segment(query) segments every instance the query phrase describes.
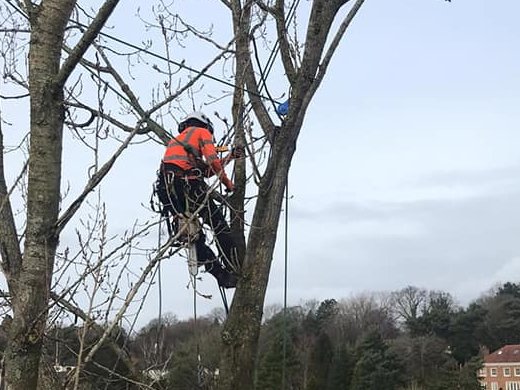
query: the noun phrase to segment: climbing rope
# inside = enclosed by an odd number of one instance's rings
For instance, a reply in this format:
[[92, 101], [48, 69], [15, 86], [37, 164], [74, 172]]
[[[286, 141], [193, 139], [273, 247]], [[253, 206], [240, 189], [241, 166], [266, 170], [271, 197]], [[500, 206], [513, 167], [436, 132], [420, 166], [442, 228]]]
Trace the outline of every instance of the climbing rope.
[[202, 388], [202, 371], [203, 369], [201, 361], [200, 348], [200, 340], [198, 328], [197, 317], [197, 277], [190, 272], [190, 277], [192, 278], [193, 288], [193, 307], [194, 329], [194, 334], [196, 342], [196, 349], [197, 371], [197, 382], [198, 388]]
[[226, 292], [225, 293], [225, 288], [219, 286], [219, 289], [223, 303], [226, 315], [226, 317], [227, 317], [229, 313], [229, 309]]
[[285, 212], [284, 231], [285, 235], [284, 238], [284, 295], [283, 302], [284, 300], [283, 309], [283, 347], [282, 378], [282, 390], [286, 390], [286, 377], [287, 355], [288, 332], [287, 325], [287, 303], [288, 281], [288, 242], [289, 220], [289, 182], [287, 177], [287, 181], [285, 191]]
[[[158, 284], [158, 321], [156, 334], [155, 351], [157, 358], [158, 350], [161, 351], [161, 349], [159, 348], [162, 335], [162, 285], [161, 266], [161, 262], [158, 262], [157, 270]], [[163, 217], [161, 216], [159, 220], [158, 229], [159, 229], [158, 236], [158, 249], [161, 248], [162, 228], [162, 223]], [[162, 363], [162, 353], [159, 352], [158, 361]]]

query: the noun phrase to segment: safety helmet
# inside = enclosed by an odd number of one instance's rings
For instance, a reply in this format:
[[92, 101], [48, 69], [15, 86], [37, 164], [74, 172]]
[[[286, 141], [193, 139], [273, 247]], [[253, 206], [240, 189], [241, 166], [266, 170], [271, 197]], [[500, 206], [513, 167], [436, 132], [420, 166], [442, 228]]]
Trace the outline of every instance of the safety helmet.
[[213, 125], [210, 119], [203, 113], [199, 111], [194, 111], [186, 116], [181, 122], [181, 125], [189, 123], [191, 121], [196, 121], [201, 122], [212, 134], [213, 132]]

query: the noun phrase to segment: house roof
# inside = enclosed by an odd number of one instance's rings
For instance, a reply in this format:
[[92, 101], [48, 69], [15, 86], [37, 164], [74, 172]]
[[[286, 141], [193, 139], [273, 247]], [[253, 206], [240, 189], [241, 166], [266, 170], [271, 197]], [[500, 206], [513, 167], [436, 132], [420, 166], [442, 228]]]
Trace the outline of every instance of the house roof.
[[520, 345], [506, 345], [490, 354], [484, 357], [484, 363], [520, 363]]

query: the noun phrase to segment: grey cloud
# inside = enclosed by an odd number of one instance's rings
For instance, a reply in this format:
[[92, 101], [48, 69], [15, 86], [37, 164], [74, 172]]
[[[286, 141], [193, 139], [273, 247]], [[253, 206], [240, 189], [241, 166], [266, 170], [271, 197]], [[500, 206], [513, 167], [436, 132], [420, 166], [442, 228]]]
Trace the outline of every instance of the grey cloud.
[[[334, 286], [340, 291], [347, 289], [356, 291], [396, 289], [411, 284], [450, 291], [464, 302], [474, 298], [500, 280], [512, 270], [509, 280], [520, 280], [520, 274], [513, 273], [518, 267], [509, 264], [520, 256], [520, 190], [509, 193], [490, 194], [455, 200], [427, 200], [410, 202], [378, 203], [360, 206], [353, 203], [340, 202], [329, 208], [311, 214], [313, 219], [299, 221], [297, 231], [312, 231], [313, 239], [300, 242], [300, 248], [293, 248], [295, 261], [309, 267], [296, 267], [293, 278], [299, 283], [303, 294], [310, 278], [308, 270], [312, 266], [312, 285], [324, 288]], [[402, 235], [382, 234], [385, 229], [398, 228], [400, 223], [419, 227], [417, 234]], [[360, 236], [353, 233], [356, 224], [362, 224], [368, 220], [379, 227]], [[335, 220], [335, 229], [322, 230], [314, 228], [329, 219]]]
[[304, 221], [307, 220], [330, 220], [331, 217], [332, 220], [346, 216], [350, 219], [357, 220], [380, 218], [388, 213], [389, 204], [384, 205], [380, 205], [376, 203], [364, 204], [346, 201], [331, 204], [324, 208], [303, 208], [297, 205], [292, 206], [290, 210], [291, 218]]
[[413, 188], [429, 188], [433, 187], [440, 188], [445, 188], [462, 187], [471, 189], [475, 192], [488, 192], [486, 193], [506, 192], [513, 188], [520, 189], [520, 183], [517, 178], [520, 177], [520, 165], [510, 166], [483, 170], [463, 171], [437, 172], [428, 174], [408, 180], [402, 185]]
[[520, 177], [520, 165], [512, 166], [483, 170], [467, 171], [460, 171], [440, 172], [424, 175], [419, 178], [411, 179], [404, 184], [415, 186], [424, 186], [439, 185], [443, 186], [464, 185], [471, 186], [487, 184], [498, 184], [507, 181], [514, 181], [520, 188], [520, 184], [517, 179]]

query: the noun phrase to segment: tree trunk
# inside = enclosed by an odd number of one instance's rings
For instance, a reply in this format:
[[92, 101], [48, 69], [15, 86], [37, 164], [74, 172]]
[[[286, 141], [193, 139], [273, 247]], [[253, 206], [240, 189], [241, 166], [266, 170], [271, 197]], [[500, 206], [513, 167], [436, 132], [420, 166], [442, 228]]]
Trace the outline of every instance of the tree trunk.
[[[250, 26], [250, 22], [251, 3], [243, 11], [237, 2], [232, 5], [232, 14], [235, 37], [236, 37], [236, 63], [235, 86], [232, 109], [233, 122], [235, 129], [235, 133], [234, 140], [235, 146], [245, 148], [247, 140], [245, 134], [245, 115], [244, 98], [245, 70], [249, 63], [249, 53], [243, 49], [248, 47], [248, 33]], [[236, 159], [234, 165], [234, 178], [235, 190], [230, 200], [231, 210], [231, 229], [235, 240], [238, 245], [238, 251], [237, 255], [240, 263], [244, 261], [246, 247], [244, 229], [245, 231], [244, 212], [247, 174], [246, 169], [246, 158]]]
[[286, 22], [284, 13], [285, 5], [283, 0], [277, 0], [275, 8], [266, 8], [276, 19], [282, 59], [291, 88], [289, 111], [280, 128], [275, 127], [258, 95], [258, 84], [255, 73], [252, 68], [251, 55], [249, 47], [251, 8], [253, 2], [234, 0], [230, 2], [233, 15], [237, 62], [237, 72], [244, 72], [249, 95], [255, 114], [270, 142], [271, 150], [265, 173], [259, 185], [257, 200], [248, 239], [243, 273], [236, 290], [230, 312], [222, 333], [223, 348], [221, 354], [219, 388], [223, 390], [254, 389], [254, 372], [263, 308], [272, 260], [283, 199], [290, 165], [296, 148], [296, 144], [308, 106], [323, 78], [332, 55], [350, 22], [364, 0], [357, 0], [356, 5], [346, 17], [325, 55], [323, 55], [331, 27], [340, 8], [349, 1], [342, 0], [313, 0], [305, 42], [305, 49], [299, 68], [294, 67], [289, 54]]
[[55, 229], [59, 209], [62, 148], [62, 137], [64, 116], [63, 107], [63, 89], [57, 86], [55, 82], [59, 69], [64, 31], [74, 5], [75, 0], [48, 0], [42, 2], [37, 11], [32, 14], [31, 26], [32, 30], [29, 57], [30, 119], [30, 149], [27, 208], [27, 225], [25, 237], [23, 258], [21, 266], [11, 277], [16, 278], [16, 290], [12, 300], [13, 318], [6, 355], [6, 382], [8, 390], [31, 390], [37, 387], [39, 366], [55, 253], [58, 242]]
[[280, 130], [280, 138], [286, 138], [277, 144], [269, 161], [266, 173], [259, 187], [259, 195], [255, 209], [248, 243], [243, 275], [233, 301], [229, 317], [225, 324], [222, 336], [224, 347], [221, 362], [221, 374], [219, 385], [221, 389], [253, 389], [254, 365], [256, 358], [258, 340], [265, 296], [275, 243], [277, 235], [277, 231], [289, 168], [296, 146], [295, 142], [288, 142], [289, 133], [284, 125]]

